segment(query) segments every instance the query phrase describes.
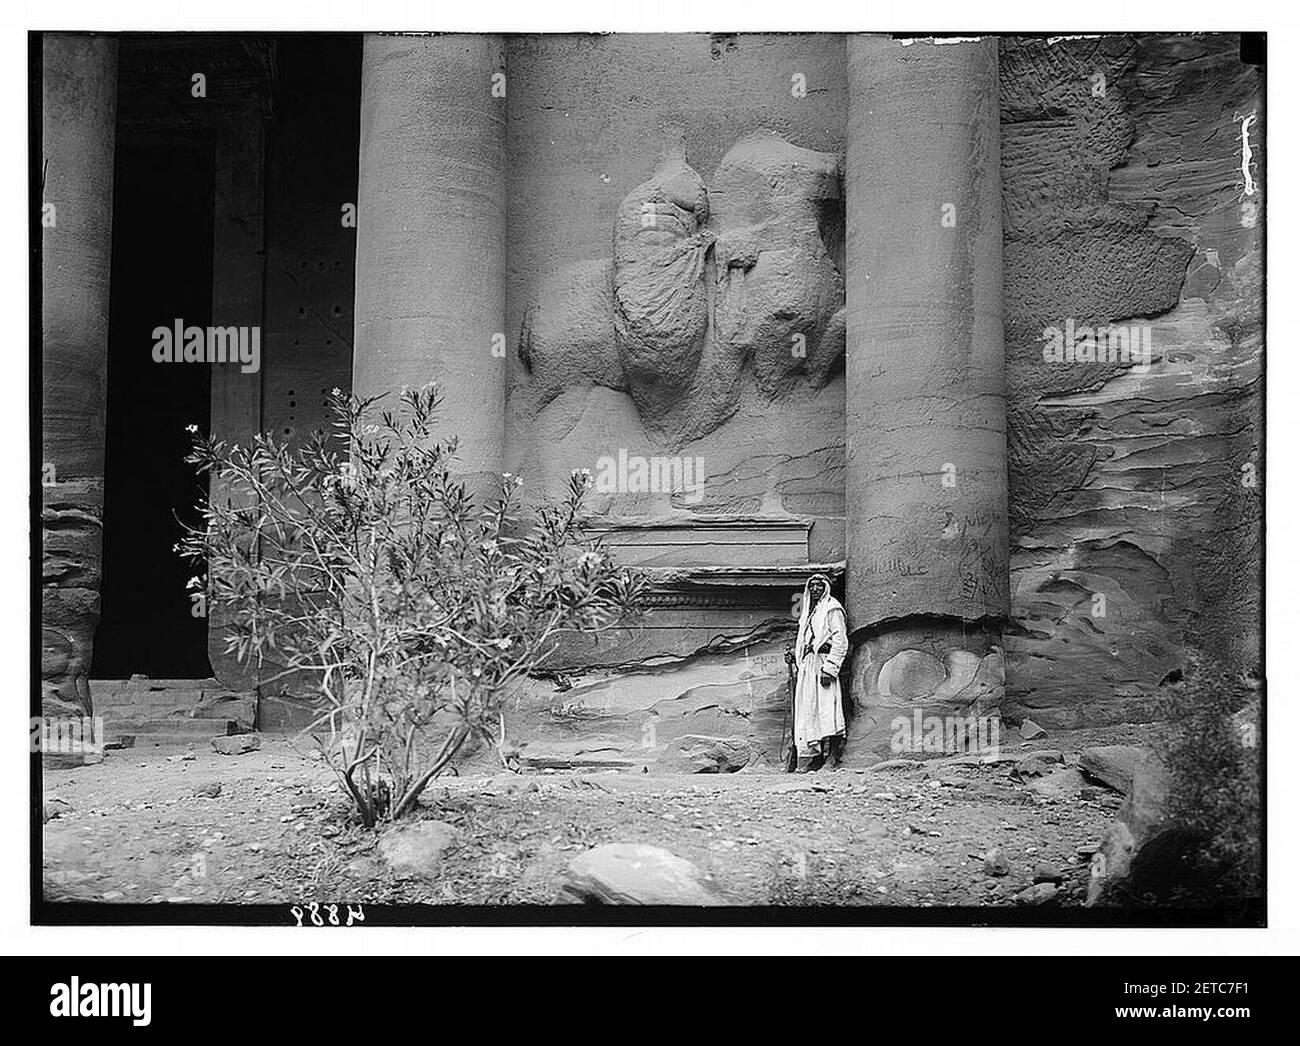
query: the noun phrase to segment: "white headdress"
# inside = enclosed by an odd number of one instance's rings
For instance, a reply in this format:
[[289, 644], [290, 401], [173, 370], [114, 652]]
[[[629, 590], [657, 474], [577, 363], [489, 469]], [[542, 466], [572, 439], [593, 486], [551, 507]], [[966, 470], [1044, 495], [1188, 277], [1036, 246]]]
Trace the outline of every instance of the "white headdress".
[[[818, 573], [808, 578], [805, 584], [796, 643], [796, 657], [801, 660], [810, 641], [816, 647], [825, 633], [827, 616], [832, 609], [842, 608], [838, 601], [831, 595], [831, 583], [826, 575]], [[823, 586], [822, 595], [815, 606], [811, 605], [810, 587], [813, 581], [820, 581]]]

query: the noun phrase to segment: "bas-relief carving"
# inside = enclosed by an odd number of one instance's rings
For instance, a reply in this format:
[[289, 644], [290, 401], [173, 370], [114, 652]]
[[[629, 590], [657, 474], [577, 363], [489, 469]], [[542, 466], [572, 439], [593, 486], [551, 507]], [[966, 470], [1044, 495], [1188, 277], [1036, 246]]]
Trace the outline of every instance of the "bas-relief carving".
[[630, 395], [646, 433], [664, 446], [677, 447], [719, 429], [736, 411], [747, 376], [764, 399], [777, 400], [822, 390], [841, 368], [844, 350], [843, 216], [840, 165], [837, 155], [805, 149], [762, 131], [744, 137], [727, 152], [708, 184], [687, 162], [681, 133], [670, 133], [655, 174], [624, 197], [614, 222], [612, 259], [567, 265], [547, 278], [525, 316], [518, 346], [536, 414], [567, 389], [599, 386]]

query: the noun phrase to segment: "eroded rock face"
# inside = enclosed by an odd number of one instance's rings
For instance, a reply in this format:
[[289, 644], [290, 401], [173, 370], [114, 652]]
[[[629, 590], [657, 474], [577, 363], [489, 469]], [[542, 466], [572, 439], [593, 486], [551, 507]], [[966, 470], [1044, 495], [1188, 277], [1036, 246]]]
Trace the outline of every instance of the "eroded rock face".
[[54, 716], [78, 716], [89, 712], [92, 707], [89, 680], [94, 635], [100, 612], [102, 517], [102, 481], [63, 483], [43, 488], [42, 530], [43, 536], [42, 587], [42, 706], [44, 714]]
[[699, 653], [667, 663], [593, 671], [585, 680], [558, 693], [551, 681], [530, 681], [519, 693], [519, 711], [510, 718], [510, 735], [522, 742], [521, 761], [538, 769], [611, 769], [673, 773], [728, 772], [745, 768], [778, 771], [784, 730], [788, 731], [789, 685], [781, 640], [771, 640], [726, 653]]
[[[1243, 467], [1260, 465], [1262, 114], [1260, 71], [1240, 61], [1237, 36], [1143, 36], [1055, 42], [1003, 38], [1000, 45], [1006, 356], [1012, 557], [1012, 617], [1025, 627], [1007, 640], [1010, 706], [1052, 729], [1156, 717], [1156, 687], [1165, 674], [1185, 663], [1184, 646], [1205, 645], [1241, 668], [1259, 667], [1260, 488], [1242, 485]], [[1137, 324], [1151, 327], [1153, 366], [1043, 361], [1043, 330], [1072, 318], [1076, 325]], [[1254, 188], [1248, 197], [1243, 176], [1242, 120], [1253, 113]]]

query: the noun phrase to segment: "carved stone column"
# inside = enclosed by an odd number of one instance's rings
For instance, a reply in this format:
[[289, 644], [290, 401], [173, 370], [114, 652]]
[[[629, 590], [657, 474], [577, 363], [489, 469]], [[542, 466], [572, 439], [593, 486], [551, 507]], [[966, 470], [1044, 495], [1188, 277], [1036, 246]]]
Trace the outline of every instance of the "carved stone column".
[[928, 717], [995, 715], [1004, 687], [1001, 625], [1008, 613], [1008, 541], [1003, 344], [997, 50], [995, 40], [942, 44], [853, 35], [848, 38], [847, 249], [847, 437], [846, 441], [847, 605], [855, 643], [852, 691], [855, 706], [847, 757], [857, 763], [913, 752], [915, 728]]
[[437, 380], [443, 390], [442, 431], [460, 437], [459, 470], [475, 485], [493, 482], [500, 469], [504, 426], [505, 218], [506, 213], [504, 47], [499, 37], [485, 35], [391, 36], [367, 35], [363, 55], [353, 389], [360, 397]]
[[42, 412], [42, 709], [48, 716], [81, 716], [92, 711], [88, 676], [100, 605], [108, 321], [118, 44], [113, 37], [60, 33], [44, 35], [42, 79]]

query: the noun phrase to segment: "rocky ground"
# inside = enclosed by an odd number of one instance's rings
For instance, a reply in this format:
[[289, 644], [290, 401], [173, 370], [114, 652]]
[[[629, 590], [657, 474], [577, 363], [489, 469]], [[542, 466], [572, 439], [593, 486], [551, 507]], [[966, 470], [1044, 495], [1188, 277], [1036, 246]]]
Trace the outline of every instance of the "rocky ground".
[[[843, 770], [796, 776], [746, 771], [730, 774], [674, 774], [540, 772], [441, 779], [423, 798], [417, 821], [386, 837], [356, 825], [327, 768], [299, 743], [268, 735], [258, 750], [229, 756], [204, 747], [151, 746], [108, 752], [100, 765], [45, 772], [44, 882], [47, 899], [131, 903], [293, 903], [311, 899], [341, 902], [463, 904], [547, 904], [562, 900], [631, 900], [644, 885], [651, 901], [674, 897], [736, 904], [942, 906], [1079, 905], [1086, 892], [1089, 858], [1123, 796], [1076, 766], [1081, 750], [1100, 744], [1134, 743], [1134, 727], [1046, 737], [1005, 747], [999, 763], [950, 760], [865, 771]], [[617, 869], [602, 878], [602, 862], [634, 868], [631, 887]], [[609, 850], [610, 844], [638, 844], [655, 850]]]

